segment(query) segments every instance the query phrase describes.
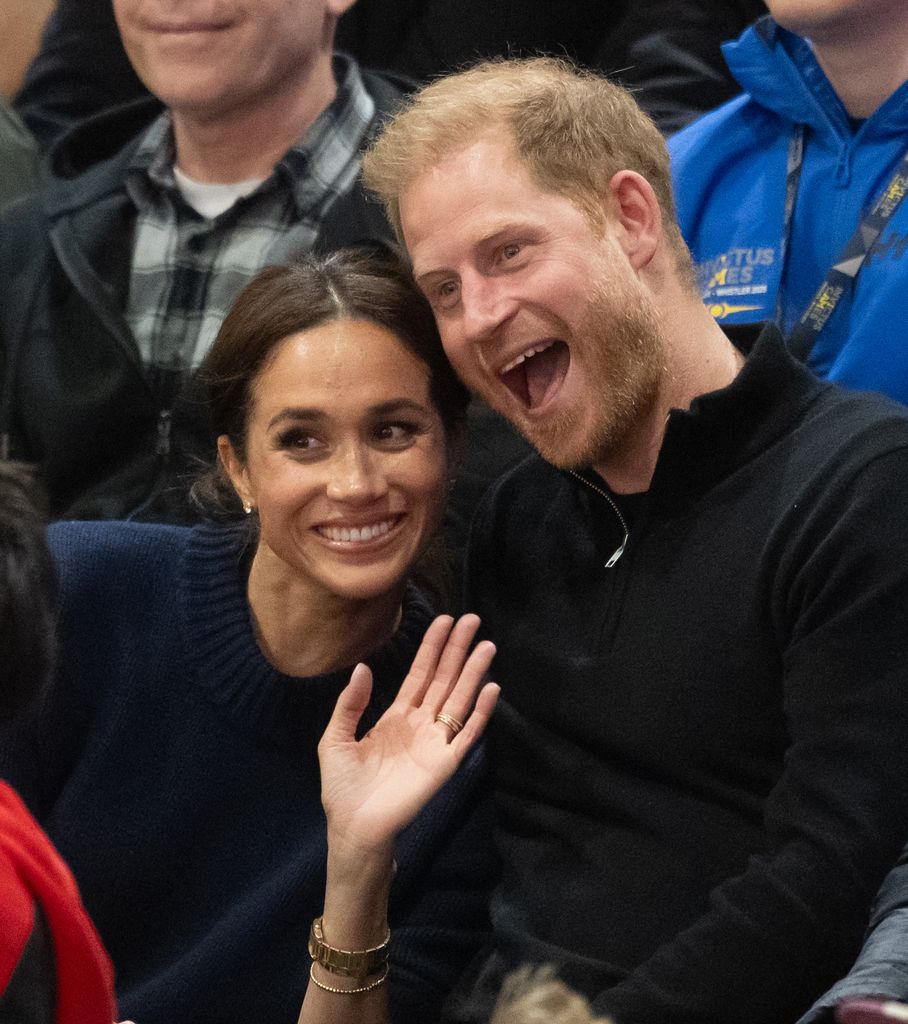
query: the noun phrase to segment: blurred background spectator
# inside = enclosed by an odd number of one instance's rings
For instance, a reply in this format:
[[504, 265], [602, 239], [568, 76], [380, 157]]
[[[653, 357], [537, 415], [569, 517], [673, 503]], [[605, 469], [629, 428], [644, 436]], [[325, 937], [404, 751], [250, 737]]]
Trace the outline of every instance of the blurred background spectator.
[[[563, 55], [611, 73], [637, 93], [640, 103], [668, 133], [738, 92], [719, 51], [720, 43], [737, 35], [750, 21], [766, 11], [762, 0], [569, 0], [557, 3], [524, 0], [361, 0], [339, 20], [336, 48], [351, 54], [363, 65], [425, 80], [483, 56], [545, 52]], [[126, 56], [114, 22], [110, 0], [60, 0], [47, 26], [39, 55], [28, 72], [15, 106], [44, 149], [67, 126], [108, 106], [146, 94]]]
[[745, 93], [677, 133], [669, 142], [679, 223], [696, 265], [702, 298], [723, 326], [774, 320], [786, 335], [790, 350], [820, 376], [849, 387], [878, 391], [908, 403], [908, 353], [903, 330], [908, 311], [904, 258], [908, 241], [908, 203], [902, 202], [908, 180], [908, 7], [902, 0], [840, 0], [832, 5], [768, 0], [770, 13], [725, 47], [728, 63]]
[[0, 0], [0, 207], [33, 187], [39, 161], [39, 153], [34, 141], [10, 106], [10, 102], [19, 89], [26, 69], [38, 47], [43, 26], [53, 6], [53, 0]]

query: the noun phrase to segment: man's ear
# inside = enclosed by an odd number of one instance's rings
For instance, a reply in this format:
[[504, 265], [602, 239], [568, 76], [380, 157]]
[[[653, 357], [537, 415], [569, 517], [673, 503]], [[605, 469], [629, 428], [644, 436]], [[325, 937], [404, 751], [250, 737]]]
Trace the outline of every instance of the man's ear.
[[613, 176], [608, 185], [609, 212], [612, 223], [617, 226], [616, 235], [621, 246], [635, 270], [641, 270], [649, 264], [656, 252], [663, 236], [661, 208], [652, 186], [643, 176], [633, 170], [621, 170]]
[[217, 439], [218, 457], [241, 502], [255, 505], [254, 497], [249, 484], [248, 475], [245, 465], [237, 454], [227, 434], [222, 434]]

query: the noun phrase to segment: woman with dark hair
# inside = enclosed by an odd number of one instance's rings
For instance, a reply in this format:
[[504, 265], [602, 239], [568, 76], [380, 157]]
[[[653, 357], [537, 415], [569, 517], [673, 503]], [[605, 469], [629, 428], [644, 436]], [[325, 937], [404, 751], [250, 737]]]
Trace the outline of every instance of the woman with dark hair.
[[[33, 1024], [110, 1024], [114, 1016], [113, 980], [110, 962], [82, 905], [74, 879], [48, 839], [11, 788], [0, 781], [0, 1021]], [[28, 466], [0, 461], [0, 722], [21, 714], [39, 698], [47, 679], [53, 656], [53, 617], [54, 573], [46, 541], [39, 489]]]
[[411, 578], [439, 526], [467, 398], [444, 359], [430, 312], [402, 269], [393, 261], [339, 253], [264, 271], [237, 299], [203, 368], [218, 445], [219, 468], [195, 493], [220, 519], [195, 528], [131, 523], [60, 523], [49, 531], [61, 581], [60, 663], [51, 692], [29, 724], [0, 739], [0, 766], [20, 789], [70, 864], [116, 968], [121, 1012], [143, 1023], [246, 1023], [430, 1021], [480, 940], [494, 864], [489, 861], [478, 738], [494, 706], [498, 687], [482, 683], [495, 649], [485, 642], [471, 650], [477, 617], [435, 618]]

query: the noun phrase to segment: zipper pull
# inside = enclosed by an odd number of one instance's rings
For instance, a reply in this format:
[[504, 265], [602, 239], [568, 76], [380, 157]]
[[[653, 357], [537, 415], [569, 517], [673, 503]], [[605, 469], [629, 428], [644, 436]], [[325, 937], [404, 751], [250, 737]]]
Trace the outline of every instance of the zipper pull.
[[165, 457], [169, 455], [171, 450], [171, 434], [172, 416], [170, 410], [161, 410], [159, 414], [157, 427], [158, 439], [156, 449], [156, 453], [160, 456]]
[[618, 506], [609, 494], [588, 480], [579, 473], [573, 470], [568, 470], [569, 474], [605, 499], [615, 514], [621, 526], [623, 533], [623, 538], [620, 545], [613, 553], [603, 567], [609, 569], [613, 567], [624, 553], [629, 537], [629, 530], [625, 519]]
[[604, 568], [609, 569], [615, 565], [624, 552], [628, 538], [628, 534], [626, 533], [620, 545], [604, 565]]

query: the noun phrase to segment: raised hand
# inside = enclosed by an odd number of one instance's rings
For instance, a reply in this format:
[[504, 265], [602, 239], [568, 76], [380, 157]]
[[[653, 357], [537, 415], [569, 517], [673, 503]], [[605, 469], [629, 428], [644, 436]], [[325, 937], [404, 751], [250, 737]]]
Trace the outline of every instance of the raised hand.
[[[407, 826], [446, 781], [481, 734], [495, 706], [499, 691], [497, 684], [482, 682], [496, 651], [493, 644], [484, 640], [469, 652], [480, 622], [476, 615], [465, 615], [456, 622], [449, 616], [440, 616], [431, 624], [395, 700], [371, 730], [357, 742], [355, 732], [371, 693], [371, 673], [365, 665], [358, 665], [340, 698], [319, 746], [323, 799], [330, 835], [350, 849], [378, 852], [389, 848], [400, 831]], [[449, 717], [450, 724], [435, 720], [439, 712]]]

